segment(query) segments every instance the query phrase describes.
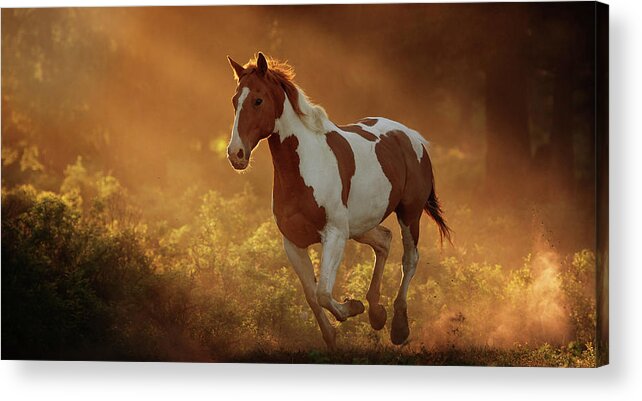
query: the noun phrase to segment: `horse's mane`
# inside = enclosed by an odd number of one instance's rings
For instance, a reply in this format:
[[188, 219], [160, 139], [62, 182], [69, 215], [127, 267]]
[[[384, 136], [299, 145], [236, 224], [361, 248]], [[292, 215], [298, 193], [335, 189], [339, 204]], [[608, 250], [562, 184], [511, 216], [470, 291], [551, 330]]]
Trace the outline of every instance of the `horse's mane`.
[[[325, 132], [324, 125], [324, 121], [328, 119], [327, 113], [323, 107], [315, 104], [311, 101], [300, 87], [293, 82], [295, 75], [294, 68], [285, 61], [285, 62], [266, 56], [268, 67], [266, 78], [275, 82], [283, 88], [295, 112], [306, 126], [315, 133], [323, 134]], [[244, 65], [245, 71], [252, 74], [257, 68], [257, 63], [258, 55], [256, 55]]]

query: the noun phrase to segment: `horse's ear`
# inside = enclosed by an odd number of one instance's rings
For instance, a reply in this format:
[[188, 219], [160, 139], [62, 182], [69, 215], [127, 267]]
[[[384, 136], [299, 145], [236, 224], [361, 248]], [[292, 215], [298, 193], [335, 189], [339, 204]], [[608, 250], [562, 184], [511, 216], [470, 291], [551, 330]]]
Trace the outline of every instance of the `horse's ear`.
[[258, 52], [257, 64], [258, 72], [263, 76], [265, 75], [268, 69], [268, 66], [267, 61], [265, 57], [262, 52]]
[[238, 81], [245, 70], [242, 66], [233, 60], [228, 56], [227, 57], [227, 58], [234, 72], [235, 79]]

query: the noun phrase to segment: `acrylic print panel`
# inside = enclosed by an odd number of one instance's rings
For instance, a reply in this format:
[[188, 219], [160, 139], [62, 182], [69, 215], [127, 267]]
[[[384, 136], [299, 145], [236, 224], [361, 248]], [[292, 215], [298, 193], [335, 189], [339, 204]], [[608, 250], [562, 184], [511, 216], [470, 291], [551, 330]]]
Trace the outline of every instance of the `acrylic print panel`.
[[453, 365], [593, 367], [608, 363], [608, 8], [596, 2], [369, 5], [2, 9], [2, 359], [14, 359]]

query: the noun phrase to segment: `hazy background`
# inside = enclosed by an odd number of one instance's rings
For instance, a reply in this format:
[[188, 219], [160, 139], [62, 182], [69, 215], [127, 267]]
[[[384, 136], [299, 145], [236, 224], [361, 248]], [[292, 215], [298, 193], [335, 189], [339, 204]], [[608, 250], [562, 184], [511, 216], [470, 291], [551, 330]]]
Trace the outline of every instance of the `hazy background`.
[[[270, 211], [272, 172], [269, 150], [263, 144], [254, 152], [252, 166], [246, 174], [235, 174], [224, 157], [233, 119], [231, 99], [236, 87], [225, 55], [243, 63], [258, 50], [291, 63], [297, 72], [296, 82], [340, 125], [367, 116], [386, 116], [419, 130], [430, 143], [438, 193], [455, 234], [455, 244], [440, 249], [434, 223], [424, 218], [421, 245], [422, 259], [410, 293], [411, 354], [422, 346], [434, 349], [477, 347], [513, 349], [516, 344], [538, 347], [550, 343], [583, 358], [595, 336], [595, 275], [594, 5], [552, 4], [481, 4], [138, 8], [2, 10], [2, 70], [3, 320], [17, 322], [10, 328], [3, 324], [3, 354], [25, 357], [219, 360], [262, 352], [267, 361], [275, 350], [308, 350], [320, 347], [320, 338], [295, 277], [284, 258]], [[371, 272], [372, 255], [368, 248], [349, 246], [336, 295], [363, 298]], [[343, 344], [357, 344], [369, 350], [388, 346], [387, 331], [371, 333], [365, 315], [339, 326]], [[397, 234], [386, 274], [384, 301], [390, 303], [399, 282], [400, 247]], [[37, 225], [64, 227], [54, 219], [70, 223], [65, 233], [34, 230]], [[70, 319], [59, 334], [38, 335]], [[34, 291], [42, 281], [52, 282], [55, 289]], [[51, 305], [38, 300], [42, 291], [51, 296]], [[27, 304], [19, 311], [8, 309], [14, 303]], [[80, 277], [68, 284], [70, 270]], [[50, 216], [52, 201], [60, 210]], [[398, 232], [393, 220], [385, 223]]]

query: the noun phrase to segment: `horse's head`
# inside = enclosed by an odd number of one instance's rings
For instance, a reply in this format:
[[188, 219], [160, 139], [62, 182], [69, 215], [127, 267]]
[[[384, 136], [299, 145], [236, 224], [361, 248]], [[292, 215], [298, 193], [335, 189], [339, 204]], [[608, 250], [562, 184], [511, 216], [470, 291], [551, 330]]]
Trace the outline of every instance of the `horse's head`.
[[230, 142], [227, 149], [229, 161], [236, 170], [244, 170], [248, 165], [251, 153], [258, 143], [272, 134], [275, 129], [275, 120], [280, 117], [283, 111], [283, 104], [285, 97], [284, 89], [268, 67], [268, 62], [263, 54], [259, 53], [255, 63], [249, 63], [244, 67], [234, 61], [228, 56], [229, 63], [234, 71], [235, 77], [238, 83], [237, 89], [232, 101], [235, 111], [235, 119]]

